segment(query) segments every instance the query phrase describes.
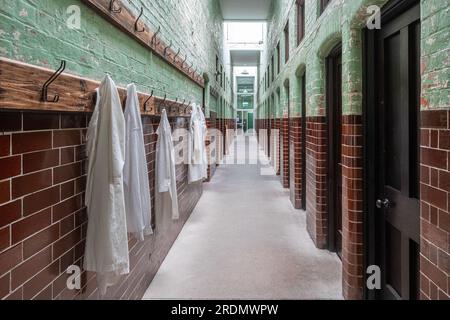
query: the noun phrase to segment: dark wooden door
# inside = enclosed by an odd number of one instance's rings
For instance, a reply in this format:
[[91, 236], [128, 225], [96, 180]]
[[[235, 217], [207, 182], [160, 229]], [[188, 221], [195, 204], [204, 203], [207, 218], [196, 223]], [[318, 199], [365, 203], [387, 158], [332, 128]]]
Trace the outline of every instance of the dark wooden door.
[[328, 140], [329, 156], [328, 163], [329, 217], [329, 243], [330, 249], [336, 252], [341, 258], [342, 248], [342, 166], [341, 139], [342, 95], [342, 53], [341, 46], [337, 46], [332, 52], [327, 60], [327, 97], [328, 135]]
[[306, 194], [307, 189], [306, 172], [306, 158], [307, 154], [306, 150], [307, 142], [307, 124], [306, 101], [306, 74], [304, 74], [301, 79], [302, 83], [302, 92], [301, 96], [302, 104], [302, 120], [301, 125], [302, 135], [302, 139], [301, 143], [302, 147], [302, 210], [306, 210]]
[[379, 112], [376, 127], [376, 145], [379, 151], [376, 161], [378, 179], [375, 202], [376, 212], [380, 218], [376, 234], [379, 235], [380, 249], [379, 261], [382, 272], [382, 280], [383, 286], [381, 296], [385, 299], [416, 299], [418, 294], [418, 271], [420, 234], [419, 181], [419, 138], [420, 84], [420, 7], [417, 5], [398, 14], [382, 27], [375, 39], [376, 50], [377, 90], [379, 96], [377, 103]]

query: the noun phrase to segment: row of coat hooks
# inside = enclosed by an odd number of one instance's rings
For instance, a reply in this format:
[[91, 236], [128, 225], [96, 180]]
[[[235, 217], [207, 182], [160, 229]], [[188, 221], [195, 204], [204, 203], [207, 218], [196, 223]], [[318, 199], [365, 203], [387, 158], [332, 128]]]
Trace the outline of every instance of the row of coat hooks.
[[[161, 55], [170, 62], [175, 65], [178, 63], [181, 63], [181, 69], [185, 72], [192, 78], [198, 82], [203, 83], [203, 78], [201, 74], [197, 74], [198, 68], [194, 68], [194, 63], [187, 63], [188, 57], [186, 53], [182, 59], [181, 57], [181, 51], [180, 47], [177, 51], [172, 50], [173, 41], [171, 39], [168, 44], [161, 48]], [[145, 7], [141, 6], [140, 12], [136, 19], [134, 23], [134, 33], [143, 33], [147, 31], [145, 26], [141, 21], [144, 14], [144, 8]], [[157, 38], [162, 34], [161, 26], [160, 25], [153, 34], [149, 40], [148, 45], [158, 52], [158, 48], [161, 44], [161, 40]], [[110, 0], [109, 5], [109, 12], [113, 15], [122, 13], [122, 7], [119, 5], [118, 0]]]
[[[143, 108], [144, 112], [149, 112], [152, 114], [161, 114], [163, 110], [167, 110], [166, 111], [168, 115], [178, 115], [176, 116], [190, 115], [192, 112], [192, 101], [187, 102], [184, 99], [181, 103], [178, 96], [175, 101], [167, 99], [167, 94], [164, 95], [164, 98], [156, 97], [153, 94], [153, 89], [151, 94], [144, 103]], [[151, 106], [150, 102], [153, 98], [155, 102], [154, 105], [156, 106], [156, 110], [154, 110], [152, 104]]]
[[[192, 112], [192, 101], [187, 102], [185, 98], [182, 102], [177, 96], [176, 100], [167, 99], [167, 94], [165, 94], [163, 98], [154, 95], [154, 90], [152, 90], [150, 96], [144, 101], [142, 109], [145, 113], [156, 114], [161, 114], [164, 109], [169, 116], [189, 116]], [[41, 91], [41, 102], [48, 103], [55, 103], [59, 102], [60, 98], [59, 94], [55, 94], [53, 97], [49, 97], [48, 90], [49, 86], [60, 77], [66, 68], [66, 61], [62, 60], [60, 66], [43, 85]]]

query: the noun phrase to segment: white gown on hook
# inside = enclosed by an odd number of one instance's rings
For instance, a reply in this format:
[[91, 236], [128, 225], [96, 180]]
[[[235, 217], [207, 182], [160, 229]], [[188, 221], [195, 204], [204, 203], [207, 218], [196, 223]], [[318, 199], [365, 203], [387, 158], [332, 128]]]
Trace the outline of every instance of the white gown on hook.
[[[158, 138], [156, 148], [156, 180], [155, 203], [155, 209], [157, 217], [161, 217], [162, 221], [167, 223], [167, 217], [171, 217], [174, 220], [179, 219], [178, 199], [177, 192], [174, 145], [172, 139], [171, 127], [167, 117], [167, 113], [164, 109], [161, 114], [160, 124], [157, 130]], [[165, 227], [169, 227], [166, 223]]]
[[97, 102], [88, 128], [87, 139], [88, 168], [86, 194], [86, 203], [88, 215], [88, 225], [86, 241], [84, 265], [86, 271], [96, 272], [100, 294], [105, 295], [108, 287], [116, 284], [120, 276], [129, 273], [129, 256], [123, 183], [123, 172], [125, 153], [125, 121], [117, 88], [110, 77], [106, 76], [97, 90]]
[[206, 146], [205, 144], [207, 131], [206, 120], [200, 107], [194, 104], [191, 116], [189, 131], [188, 152], [189, 165], [188, 176], [188, 182], [193, 183], [207, 178], [207, 161]]
[[143, 241], [145, 236], [152, 234], [151, 205], [148, 171], [144, 141], [140, 109], [136, 88], [135, 84], [130, 84], [127, 88], [127, 98], [125, 111], [124, 113], [126, 125], [126, 142], [124, 172], [125, 208], [126, 206], [128, 232], [133, 234], [139, 241]]

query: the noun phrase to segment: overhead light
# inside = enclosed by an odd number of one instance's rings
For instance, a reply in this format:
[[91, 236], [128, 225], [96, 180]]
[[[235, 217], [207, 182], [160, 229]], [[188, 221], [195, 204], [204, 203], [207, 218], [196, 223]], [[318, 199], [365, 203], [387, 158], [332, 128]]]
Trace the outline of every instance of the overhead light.
[[246, 70], [245, 69], [242, 73], [242, 75], [249, 75], [249, 72]]

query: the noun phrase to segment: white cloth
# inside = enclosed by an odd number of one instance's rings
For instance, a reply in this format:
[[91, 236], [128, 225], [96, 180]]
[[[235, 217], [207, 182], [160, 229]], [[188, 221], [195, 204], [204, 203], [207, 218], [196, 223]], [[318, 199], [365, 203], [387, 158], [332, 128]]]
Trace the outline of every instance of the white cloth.
[[125, 203], [128, 232], [133, 234], [139, 241], [143, 241], [145, 236], [152, 234], [151, 207], [150, 191], [148, 173], [148, 169], [145, 150], [142, 123], [139, 102], [136, 87], [133, 83], [127, 86], [127, 95], [126, 108], [124, 113], [126, 125], [125, 162], [124, 167], [124, 181]]
[[167, 113], [163, 109], [161, 116], [160, 124], [157, 130], [158, 138], [156, 148], [156, 181], [155, 204], [157, 215], [161, 217], [166, 221], [164, 218], [171, 216], [173, 220], [179, 219], [179, 215], [177, 189], [175, 163], [175, 156], [174, 145], [172, 139], [171, 127], [167, 117]]
[[120, 276], [129, 273], [129, 256], [123, 184], [123, 170], [125, 154], [125, 122], [118, 92], [114, 83], [110, 77], [106, 76], [97, 90], [97, 102], [89, 126], [87, 136], [88, 171], [87, 178], [86, 203], [88, 215], [88, 225], [86, 241], [84, 265], [86, 271], [97, 272], [97, 281], [101, 295], [105, 295], [108, 287], [116, 284]]
[[189, 130], [188, 153], [189, 166], [188, 175], [188, 183], [193, 183], [207, 178], [207, 164], [206, 141], [207, 127], [205, 118], [200, 106], [194, 105], [191, 117]]

